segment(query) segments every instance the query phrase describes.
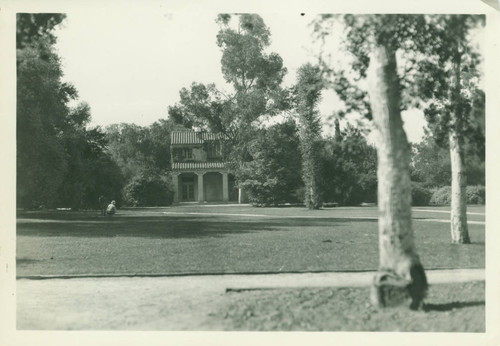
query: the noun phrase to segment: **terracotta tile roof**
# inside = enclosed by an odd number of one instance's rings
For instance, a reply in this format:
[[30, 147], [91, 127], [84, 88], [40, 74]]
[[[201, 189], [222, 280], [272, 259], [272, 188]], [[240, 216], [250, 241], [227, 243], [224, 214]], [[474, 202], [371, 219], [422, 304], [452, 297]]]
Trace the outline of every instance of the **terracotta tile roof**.
[[208, 169], [225, 169], [227, 165], [223, 162], [173, 162], [172, 165], [172, 169], [175, 170], [187, 170]]
[[219, 134], [215, 134], [206, 132], [184, 131], [173, 131], [171, 134], [171, 144], [175, 145], [184, 144], [202, 144], [208, 140], [219, 140], [223, 137]]

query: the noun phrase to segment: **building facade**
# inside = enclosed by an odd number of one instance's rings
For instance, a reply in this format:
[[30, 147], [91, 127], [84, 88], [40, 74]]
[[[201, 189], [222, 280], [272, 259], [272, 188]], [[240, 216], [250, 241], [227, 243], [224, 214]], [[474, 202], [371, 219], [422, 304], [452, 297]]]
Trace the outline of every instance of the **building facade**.
[[226, 202], [238, 200], [238, 191], [235, 186], [235, 179], [227, 167], [227, 163], [223, 159], [222, 151], [223, 141], [221, 136], [205, 132], [185, 131], [174, 131], [171, 135], [171, 149], [172, 175], [174, 191], [174, 203], [187, 202]]

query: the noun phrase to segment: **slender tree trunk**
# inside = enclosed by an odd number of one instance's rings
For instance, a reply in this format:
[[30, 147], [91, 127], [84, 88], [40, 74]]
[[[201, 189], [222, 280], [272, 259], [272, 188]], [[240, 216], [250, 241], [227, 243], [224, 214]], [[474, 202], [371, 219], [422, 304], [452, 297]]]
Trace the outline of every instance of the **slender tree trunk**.
[[451, 242], [457, 244], [470, 244], [470, 238], [468, 233], [467, 218], [466, 189], [466, 174], [464, 169], [463, 158], [464, 154], [459, 132], [461, 121], [464, 116], [460, 105], [461, 95], [460, 97], [461, 87], [461, 70], [462, 52], [460, 52], [460, 42], [457, 42], [456, 53], [453, 61], [454, 65], [454, 85], [451, 91], [451, 100], [454, 109], [452, 116], [453, 121], [449, 133], [449, 139], [452, 181], [451, 192]]
[[376, 46], [372, 52], [368, 71], [369, 93], [373, 120], [378, 131], [378, 141], [377, 145], [378, 165], [379, 247], [379, 254], [380, 258], [379, 271], [375, 278], [372, 288], [372, 304], [382, 307], [405, 304], [411, 299], [411, 308], [415, 309], [419, 307], [427, 289], [427, 282], [425, 273], [415, 249], [411, 218], [411, 190], [409, 169], [410, 155], [410, 150], [406, 135], [404, 131], [400, 111], [400, 96], [395, 53], [394, 48], [383, 46]]
[[319, 143], [313, 135], [303, 135], [301, 139], [303, 162], [302, 175], [305, 186], [305, 204], [308, 209], [320, 209], [322, 206], [322, 195], [320, 190], [319, 173], [319, 162], [318, 151], [320, 150]]
[[450, 130], [449, 139], [452, 177], [451, 194], [451, 233], [452, 243], [459, 244], [469, 244], [470, 240], [467, 223], [466, 186], [466, 175], [463, 162], [463, 149], [457, 134], [454, 130]]

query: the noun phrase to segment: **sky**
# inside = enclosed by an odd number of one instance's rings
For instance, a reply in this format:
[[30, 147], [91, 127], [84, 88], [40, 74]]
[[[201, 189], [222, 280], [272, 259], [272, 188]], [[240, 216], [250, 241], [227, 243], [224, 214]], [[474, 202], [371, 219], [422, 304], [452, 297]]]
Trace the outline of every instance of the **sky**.
[[[179, 92], [181, 88], [190, 86], [192, 82], [205, 83], [215, 83], [221, 88], [230, 91], [222, 76], [220, 64], [221, 50], [216, 44], [216, 37], [219, 27], [215, 22], [216, 14], [198, 11], [180, 12], [174, 13], [146, 7], [136, 7], [132, 10], [126, 8], [110, 11], [96, 11], [90, 8], [68, 13], [65, 21], [56, 33], [58, 37], [57, 50], [62, 59], [65, 80], [73, 83], [79, 92], [79, 101], [86, 101], [92, 109], [92, 125], [106, 125], [123, 122], [147, 126], [160, 119], [168, 117], [167, 108], [179, 101]], [[283, 84], [289, 86], [295, 82], [297, 69], [306, 62], [316, 63], [320, 45], [312, 39], [312, 29], [309, 24], [314, 17], [307, 14], [281, 13], [259, 13], [270, 30], [272, 43], [268, 50], [280, 54], [288, 71]], [[331, 134], [334, 129], [327, 117], [343, 106], [333, 91], [325, 91], [319, 109], [323, 119], [323, 135]], [[425, 122], [420, 111], [411, 111], [402, 114], [409, 140], [415, 142], [420, 140]], [[339, 50], [334, 39], [332, 50]]]

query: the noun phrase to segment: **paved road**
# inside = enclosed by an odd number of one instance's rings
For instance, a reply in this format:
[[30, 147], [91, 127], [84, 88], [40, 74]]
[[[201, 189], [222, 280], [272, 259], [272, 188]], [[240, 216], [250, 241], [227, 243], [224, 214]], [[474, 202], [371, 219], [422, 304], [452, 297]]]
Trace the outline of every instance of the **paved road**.
[[[219, 330], [224, 328], [210, 319], [210, 313], [223, 303], [227, 290], [272, 289], [298, 287], [325, 287], [368, 286], [373, 278], [373, 271], [359, 273], [311, 273], [289, 274], [235, 275], [182, 276], [174, 277], [109, 277], [35, 280], [17, 279], [17, 329], [59, 329], [96, 330]], [[440, 270], [426, 271], [430, 284], [484, 280], [486, 272], [482, 269], [466, 269], [464, 270]]]

